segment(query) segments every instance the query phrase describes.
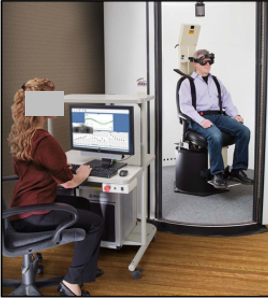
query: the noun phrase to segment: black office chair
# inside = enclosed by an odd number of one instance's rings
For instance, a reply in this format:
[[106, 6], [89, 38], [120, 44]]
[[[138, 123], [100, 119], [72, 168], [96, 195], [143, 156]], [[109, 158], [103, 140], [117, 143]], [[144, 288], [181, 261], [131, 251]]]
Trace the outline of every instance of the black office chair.
[[[23, 256], [22, 271], [22, 280], [16, 280], [2, 279], [2, 285], [3, 287], [15, 289], [9, 296], [42, 296], [41, 292], [37, 289], [52, 286], [59, 284], [63, 277], [64, 276], [47, 279], [39, 279], [35, 281], [35, 276], [43, 270], [43, 266], [38, 263], [42, 261], [42, 255], [37, 251], [40, 251], [71, 242], [80, 241], [86, 238], [86, 233], [84, 229], [76, 228], [66, 229], [75, 223], [78, 218], [77, 210], [71, 205], [60, 203], [42, 204], [14, 207], [6, 209], [3, 197], [2, 200], [2, 254], [6, 257], [14, 257]], [[61, 223], [55, 230], [40, 232], [35, 232], [23, 233], [15, 231], [15, 230], [10, 223], [8, 218], [13, 215], [42, 210], [58, 210], [68, 212], [72, 214], [72, 219]], [[8, 176], [2, 177], [2, 181], [18, 180], [18, 176]], [[33, 253], [36, 253], [34, 257]]]
[[[200, 134], [190, 129], [189, 125], [192, 120], [191, 118], [181, 112], [180, 105], [179, 91], [181, 84], [186, 77], [190, 77], [185, 75], [177, 81], [176, 95], [177, 113], [182, 127], [181, 140], [176, 149], [176, 171], [175, 192], [178, 192], [200, 196], [206, 196], [225, 191], [225, 190], [215, 188], [210, 184], [208, 182], [212, 177], [208, 168], [208, 159], [207, 140]], [[236, 138], [225, 132], [222, 132], [223, 142], [223, 147], [229, 146], [235, 143]], [[225, 170], [226, 177], [229, 173], [228, 165]], [[176, 72], [183, 73], [176, 70]]]

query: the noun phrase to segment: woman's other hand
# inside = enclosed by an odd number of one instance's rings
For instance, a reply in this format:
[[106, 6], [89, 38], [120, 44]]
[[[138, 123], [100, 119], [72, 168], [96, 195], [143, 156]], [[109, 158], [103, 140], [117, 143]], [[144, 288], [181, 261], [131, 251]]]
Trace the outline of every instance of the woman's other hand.
[[77, 175], [81, 175], [81, 177], [84, 177], [86, 179], [90, 174], [92, 170], [92, 168], [88, 165], [81, 165], [76, 171]]
[[[73, 175], [73, 179], [63, 184], [61, 184], [62, 187], [67, 188], [73, 188], [78, 186], [86, 180], [90, 174], [92, 170], [92, 168], [88, 165], [81, 165], [76, 171], [76, 175]], [[69, 164], [68, 165], [69, 167]]]

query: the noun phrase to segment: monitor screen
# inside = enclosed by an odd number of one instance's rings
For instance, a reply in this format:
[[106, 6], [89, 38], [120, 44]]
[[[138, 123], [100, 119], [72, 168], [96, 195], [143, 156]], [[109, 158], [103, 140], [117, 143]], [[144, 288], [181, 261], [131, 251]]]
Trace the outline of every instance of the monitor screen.
[[70, 105], [70, 120], [71, 128], [70, 126], [71, 138], [71, 148], [73, 149], [103, 153], [107, 153], [127, 155], [134, 155], [134, 118], [133, 107], [127, 106], [112, 106], [74, 105]]

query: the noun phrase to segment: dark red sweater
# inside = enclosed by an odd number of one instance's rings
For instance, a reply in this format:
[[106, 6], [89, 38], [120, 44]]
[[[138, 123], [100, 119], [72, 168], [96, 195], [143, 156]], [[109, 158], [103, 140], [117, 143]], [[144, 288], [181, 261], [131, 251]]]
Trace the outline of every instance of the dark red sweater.
[[[33, 161], [27, 162], [18, 159], [14, 157], [14, 166], [15, 174], [19, 176], [19, 180], [16, 185], [13, 194], [10, 207], [54, 202], [57, 192], [57, 184], [62, 184], [73, 179], [73, 175], [67, 164], [67, 159], [57, 140], [44, 129], [37, 129], [33, 137]], [[24, 218], [34, 214], [44, 214], [50, 212], [49, 210], [47, 211], [40, 211], [21, 214], [11, 217], [10, 220], [16, 220]]]

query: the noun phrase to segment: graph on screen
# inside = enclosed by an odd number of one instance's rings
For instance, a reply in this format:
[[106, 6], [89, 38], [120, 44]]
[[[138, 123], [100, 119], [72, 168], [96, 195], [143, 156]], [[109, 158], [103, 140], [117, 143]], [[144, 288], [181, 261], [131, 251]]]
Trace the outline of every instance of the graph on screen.
[[129, 144], [129, 138], [127, 133], [120, 133], [104, 131], [94, 131], [93, 134], [78, 134], [80, 133], [75, 134], [73, 140], [75, 145], [78, 146], [86, 146], [101, 147], [128, 150]]
[[96, 130], [112, 131], [114, 130], [114, 126], [113, 115], [109, 114], [95, 114], [89, 113], [91, 114], [85, 113], [85, 125], [92, 127]]

